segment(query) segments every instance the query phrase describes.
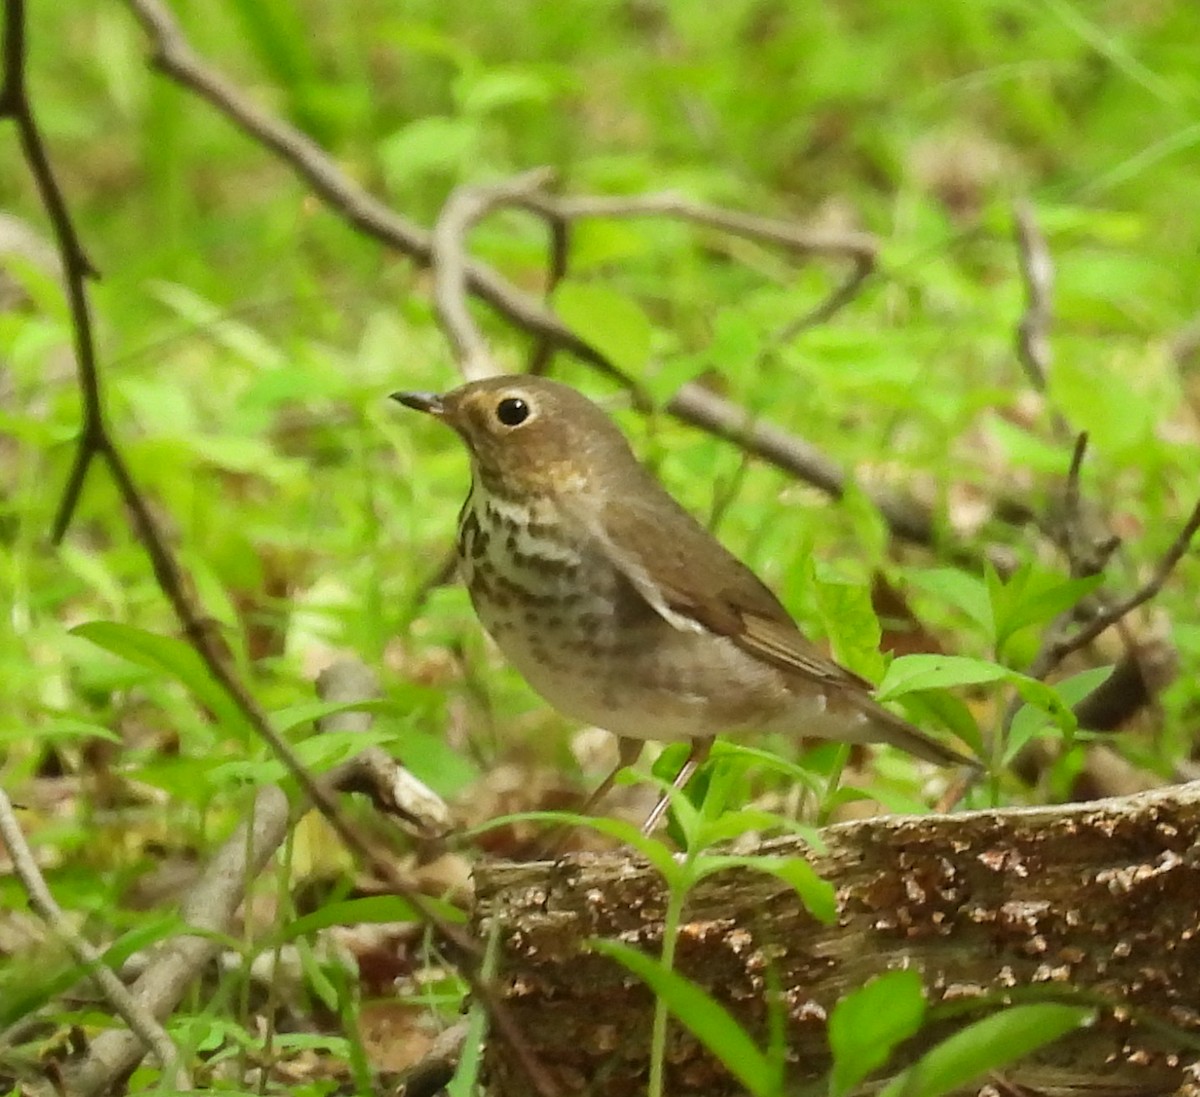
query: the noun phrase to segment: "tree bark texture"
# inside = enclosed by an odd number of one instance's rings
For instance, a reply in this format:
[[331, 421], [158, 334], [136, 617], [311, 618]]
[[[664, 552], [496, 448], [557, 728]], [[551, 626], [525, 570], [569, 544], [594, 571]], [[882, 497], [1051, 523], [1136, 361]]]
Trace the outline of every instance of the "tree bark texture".
[[[1159, 1094], [1200, 1095], [1200, 782], [1131, 796], [1064, 806], [871, 819], [826, 828], [826, 853], [812, 854], [797, 838], [767, 841], [762, 853], [806, 857], [837, 890], [838, 917], [827, 927], [810, 916], [788, 885], [767, 874], [735, 869], [707, 878], [687, 897], [675, 968], [715, 996], [764, 1047], [771, 1008], [785, 1008], [789, 1061], [796, 1084], [818, 1078], [830, 1067], [825, 1020], [838, 998], [885, 970], [909, 966], [921, 971], [930, 1007], [963, 1007], [960, 1018], [938, 1020], [903, 1047], [890, 1069], [900, 1068], [987, 1006], [1057, 991], [1106, 1003], [1096, 1022], [1010, 1069], [991, 1091], [1098, 1097]], [[531, 1047], [567, 1094], [625, 1097], [645, 1092], [653, 999], [647, 988], [622, 966], [589, 950], [590, 938], [615, 938], [659, 956], [667, 896], [662, 880], [646, 862], [621, 854], [568, 857], [556, 862], [483, 864], [476, 869], [476, 927], [483, 937], [499, 933], [498, 989]], [[720, 1065], [680, 1024], [672, 1022], [667, 1055], [667, 1093], [721, 1097], [743, 1092]], [[528, 1083], [506, 1043], [492, 1039], [485, 1055], [490, 1097], [527, 1097]]]

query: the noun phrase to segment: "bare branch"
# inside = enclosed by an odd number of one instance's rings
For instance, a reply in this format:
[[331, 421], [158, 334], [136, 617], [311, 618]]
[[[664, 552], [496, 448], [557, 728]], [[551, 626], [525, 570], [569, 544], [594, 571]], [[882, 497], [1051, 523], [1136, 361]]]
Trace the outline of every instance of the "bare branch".
[[777, 346], [788, 343], [803, 331], [827, 322], [838, 312], [856, 298], [869, 278], [875, 271], [875, 258], [859, 257], [845, 280], [832, 291], [826, 299], [801, 316], [790, 322], [777, 332], [772, 342]]
[[[183, 922], [198, 933], [175, 938], [159, 947], [145, 972], [133, 983], [132, 993], [141, 1008], [160, 1018], [170, 1014], [207, 963], [222, 949], [222, 937], [245, 898], [246, 886], [264, 870], [285, 836], [291, 815], [287, 798], [278, 787], [267, 786], [257, 794], [248, 819], [239, 826], [219, 850], [183, 904], [180, 913]], [[71, 1092], [78, 1097], [90, 1097], [103, 1092], [135, 1066], [142, 1054], [136, 1040], [127, 1032], [110, 1029], [93, 1039], [86, 1058], [70, 1072]]]
[[1051, 298], [1054, 282], [1054, 268], [1049, 249], [1037, 223], [1032, 206], [1021, 200], [1014, 209], [1014, 223], [1021, 273], [1026, 293], [1026, 307], [1017, 328], [1017, 347], [1018, 357], [1033, 387], [1040, 392], [1045, 392], [1052, 354], [1049, 339], [1049, 329], [1052, 322]]
[[466, 299], [468, 289], [466, 243], [470, 228], [498, 206], [521, 204], [550, 180], [552, 173], [549, 168], [538, 168], [498, 184], [462, 186], [456, 189], [444, 205], [435, 225], [431, 241], [431, 258], [434, 275], [434, 300], [439, 319], [451, 343], [459, 369], [467, 381], [478, 380], [498, 372], [484, 339], [468, 310]]
[[[372, 848], [342, 813], [327, 782], [318, 782], [310, 775], [289, 743], [279, 733], [233, 668], [219, 639], [215, 636], [144, 496], [137, 487], [102, 414], [102, 397], [86, 285], [93, 269], [85, 256], [32, 115], [25, 88], [25, 14], [23, 0], [5, 5], [4, 83], [0, 93], [0, 115], [14, 119], [28, 165], [52, 225], [60, 255], [72, 323], [79, 380], [84, 399], [84, 423], [79, 451], [55, 526], [56, 537], [66, 531], [92, 457], [102, 457], [128, 511], [136, 537], [149, 558], [158, 585], [172, 607], [187, 638], [212, 678], [228, 695], [260, 737], [268, 743], [289, 774], [329, 822], [349, 850], [411, 904], [425, 922], [458, 948], [465, 960], [477, 965], [480, 953], [477, 943], [457, 926], [447, 921], [401, 874], [391, 859]], [[206, 70], [189, 51], [168, 12], [152, 0], [144, 0], [133, 7], [145, 26], [159, 35], [163, 58], [174, 52], [195, 75], [197, 91], [208, 87]], [[317, 147], [303, 138], [292, 142], [286, 129], [242, 100], [250, 123], [284, 141], [328, 189], [334, 176], [339, 183], [346, 179]], [[518, 1056], [526, 1045], [507, 1011], [499, 1008], [492, 1021], [514, 1044]], [[531, 1057], [528, 1062], [530, 1084], [545, 1097], [557, 1092]], [[470, 966], [463, 972], [482, 1001], [493, 1005], [495, 997]], [[388, 216], [388, 228], [405, 239], [405, 225], [377, 202], [373, 205]]]
[[791, 221], [724, 209], [697, 202], [674, 192], [623, 197], [594, 196], [562, 197], [534, 194], [523, 204], [545, 218], [553, 227], [591, 218], [671, 217], [770, 245], [798, 255], [850, 259], [853, 265], [851, 273], [827, 298], [801, 317], [785, 326], [771, 341], [775, 346], [788, 342], [803, 330], [826, 321], [855, 297], [877, 265], [879, 241], [870, 233], [806, 228]]
[[0, 789], [0, 834], [12, 860], [15, 871], [29, 898], [31, 906], [85, 969], [105, 999], [129, 1027], [129, 1035], [139, 1056], [146, 1050], [151, 1050], [162, 1066], [165, 1086], [189, 1091], [192, 1087], [188, 1073], [179, 1060], [178, 1050], [166, 1032], [143, 1003], [139, 1001], [104, 962], [103, 955], [74, 929], [53, 897], [24, 838], [7, 793]]
[[[124, 0], [151, 38], [154, 64], [165, 74], [200, 95], [252, 138], [290, 165], [332, 209], [363, 233], [404, 254], [424, 267], [432, 261], [431, 233], [396, 214], [347, 176], [313, 140], [262, 110], [194, 53], [168, 10], [157, 0]], [[668, 403], [668, 411], [684, 421], [726, 437], [794, 476], [804, 479], [836, 498], [843, 490], [846, 475], [803, 438], [753, 422], [741, 407], [696, 385], [687, 385]], [[519, 290], [488, 266], [467, 258], [463, 271], [468, 288], [515, 325], [551, 347], [570, 354], [633, 387], [598, 350], [574, 333], [542, 303]], [[884, 510], [885, 518], [897, 537], [925, 545], [933, 544], [933, 518], [928, 508], [916, 500], [897, 496]], [[797, 235], [797, 245], [836, 247], [844, 254], [856, 253], [865, 263], [867, 237], [820, 238]], [[976, 563], [969, 552], [958, 554], [962, 563]], [[798, 322], [803, 326], [814, 321], [812, 314]]]
[[[357, 230], [404, 254], [422, 266], [429, 266], [432, 259], [432, 233], [398, 214], [351, 179], [315, 141], [262, 109], [198, 56], [187, 41], [169, 9], [158, 0], [124, 0], [151, 39], [154, 64], [163, 72], [213, 105], [254, 140], [276, 154], [312, 187], [313, 191]], [[471, 290], [516, 325], [553, 341], [555, 345], [602, 369], [609, 365], [603, 355], [572, 332], [536, 300], [518, 290], [487, 265], [468, 260], [465, 275]]]
[[[380, 746], [367, 746], [352, 759], [331, 772], [329, 779], [333, 786], [347, 792], [359, 792], [368, 795], [378, 810], [396, 819], [409, 830], [422, 838], [443, 835], [454, 825], [451, 813], [444, 801]], [[349, 703], [371, 700], [381, 695], [378, 677], [367, 665], [358, 660], [344, 659], [326, 668], [317, 678], [317, 692], [324, 700], [337, 703]], [[370, 712], [349, 710], [332, 714], [319, 721], [321, 731], [367, 732], [374, 720]]]
[[[695, 382], [688, 382], [667, 403], [667, 409], [682, 420], [726, 439], [815, 486], [834, 498], [840, 498], [846, 489], [847, 479], [845, 472], [819, 449], [801, 438], [755, 419], [751, 413]], [[903, 539], [927, 545], [934, 542], [932, 519], [928, 509], [907, 497], [876, 490], [871, 496], [893, 531]]]
[[1087, 431], [1079, 433], [1076, 439], [1069, 468], [1064, 498], [1065, 510], [1065, 522], [1069, 530], [1078, 524], [1080, 512], [1080, 481], [1082, 465], [1089, 440]]
[[438, 1035], [429, 1051], [422, 1060], [405, 1071], [396, 1097], [436, 1097], [450, 1081], [458, 1064], [469, 1030], [469, 1022], [463, 1021], [448, 1028]]
[[[229, 837], [191, 890], [180, 914], [184, 923], [202, 935], [184, 935], [159, 949], [132, 989], [140, 1009], [159, 1017], [168, 1015], [205, 967], [221, 950], [221, 939], [246, 896], [246, 886], [260, 875], [285, 837], [294, 814], [283, 791], [274, 785], [260, 790], [247, 821]], [[421, 786], [429, 800], [394, 791], [405, 788], [404, 770], [379, 747], [366, 749], [361, 769], [357, 759], [331, 772], [331, 784], [349, 791], [366, 791], [386, 803], [386, 809], [431, 828], [448, 826], [448, 812], [438, 797]], [[141, 1048], [129, 1033], [110, 1032], [95, 1039], [85, 1060], [71, 1069], [72, 1085], [84, 1096], [104, 1091], [138, 1061]], [[335, 702], [365, 701], [378, 695], [378, 679], [366, 665], [349, 659], [326, 670], [317, 685], [323, 699]], [[322, 730], [367, 730], [372, 719], [369, 713], [350, 711], [328, 715], [322, 722]], [[368, 784], [362, 770], [369, 770], [374, 787], [359, 789], [357, 783]]]
[[0, 116], [13, 119], [21, 148], [55, 236], [71, 320], [83, 402], [83, 423], [71, 472], [53, 525], [54, 541], [61, 539], [74, 513], [92, 460], [102, 448], [104, 431], [102, 407], [96, 373], [91, 318], [84, 282], [97, 273], [84, 250], [67, 209], [65, 198], [54, 174], [27, 95], [26, 76], [26, 21], [24, 0], [15, 0], [5, 5], [4, 60], [4, 82], [0, 94]]
[[[566, 220], [551, 214], [545, 218], [549, 234], [549, 251], [546, 283], [543, 299], [548, 308], [556, 288], [567, 275], [569, 267], [570, 226]], [[556, 350], [555, 344], [543, 334], [535, 337], [527, 366], [527, 373], [536, 376], [544, 375], [548, 371]]]
[[652, 216], [683, 220], [775, 246], [800, 255], [816, 255], [851, 259], [858, 263], [875, 264], [879, 248], [877, 239], [869, 233], [810, 229], [784, 219], [768, 218], [700, 203], [679, 194], [669, 192], [625, 197], [594, 196], [572, 197], [553, 197], [543, 194], [530, 195], [522, 204], [544, 216], [573, 221], [598, 218], [618, 219]]
[[1054, 643], [1046, 653], [1046, 666], [1037, 677], [1044, 677], [1068, 656], [1088, 645], [1110, 627], [1118, 623], [1131, 612], [1157, 595], [1187, 550], [1200, 525], [1200, 501], [1197, 502], [1189, 518], [1157, 565], [1151, 578], [1133, 594], [1101, 612], [1088, 624], [1071, 636]]

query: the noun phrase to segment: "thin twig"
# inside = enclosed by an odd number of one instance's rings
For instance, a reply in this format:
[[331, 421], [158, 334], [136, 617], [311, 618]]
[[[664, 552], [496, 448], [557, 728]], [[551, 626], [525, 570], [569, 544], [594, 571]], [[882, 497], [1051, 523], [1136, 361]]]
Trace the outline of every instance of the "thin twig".
[[28, 98], [26, 78], [26, 22], [24, 0], [14, 0], [5, 6], [4, 55], [4, 83], [0, 95], [0, 117], [12, 118], [25, 159], [54, 232], [71, 316], [75, 355], [80, 365], [80, 377], [83, 400], [83, 422], [71, 471], [52, 527], [55, 541], [61, 538], [75, 511], [90, 464], [100, 448], [104, 430], [101, 400], [96, 380], [91, 322], [84, 282], [97, 272], [84, 250], [67, 210], [65, 198], [54, 174]]
[[1121, 546], [1121, 537], [1102, 527], [1099, 516], [1085, 512], [1081, 484], [1083, 463], [1089, 440], [1087, 432], [1081, 432], [1076, 438], [1062, 499], [1062, 512], [1057, 518], [1053, 517], [1042, 525], [1044, 530], [1065, 554], [1071, 576], [1076, 578], [1102, 574], [1113, 554]]
[[401, 1090], [396, 1091], [404, 1097], [434, 1097], [443, 1091], [452, 1077], [460, 1059], [470, 1028], [470, 1022], [464, 1021], [451, 1026], [438, 1035], [427, 1053], [420, 1061], [404, 1071]]
[[550, 169], [538, 168], [496, 184], [463, 186], [455, 189], [444, 205], [434, 226], [431, 242], [431, 259], [434, 276], [434, 303], [441, 324], [450, 342], [460, 371], [469, 382], [498, 373], [484, 338], [467, 307], [467, 257], [466, 240], [471, 228], [490, 212], [500, 206], [520, 204], [552, 178]]
[[1076, 439], [1069, 468], [1064, 496], [1065, 519], [1068, 529], [1076, 528], [1080, 515], [1080, 482], [1082, 466], [1089, 440], [1088, 432], [1084, 431], [1079, 433]]
[[[54, 530], [58, 536], [66, 529], [90, 462], [95, 455], [103, 459], [128, 511], [137, 538], [149, 558], [158, 585], [173, 608], [186, 637], [203, 662], [210, 676], [228, 695], [260, 737], [267, 742], [294, 781], [328, 821], [348, 849], [412, 905], [424, 921], [475, 963], [481, 953], [475, 940], [445, 918], [403, 877], [389, 858], [374, 850], [343, 814], [327, 781], [314, 781], [289, 743], [281, 737], [232, 667], [226, 653], [213, 632], [145, 498], [141, 494], [102, 415], [103, 402], [85, 280], [94, 272], [85, 256], [32, 115], [25, 91], [25, 17], [23, 0], [6, 5], [4, 57], [6, 74], [0, 97], [0, 115], [14, 118], [26, 158], [50, 221], [60, 253], [75, 342], [77, 371], [84, 398], [84, 436]], [[550, 1097], [558, 1090], [536, 1060], [508, 1011], [498, 1007], [492, 1015], [494, 1025], [509, 1039], [528, 1068], [530, 1082], [538, 1092]], [[494, 996], [469, 967], [464, 973], [476, 994], [489, 1006], [497, 1004]], [[136, 5], [155, 13], [168, 31], [174, 29], [177, 47], [183, 42], [166, 11], [154, 3]], [[317, 149], [319, 160], [327, 167], [327, 158]], [[260, 120], [270, 124], [268, 116], [259, 113]]]
[[[559, 285], [568, 274], [570, 258], [571, 226], [566, 219], [549, 212], [544, 216], [549, 236], [547, 274], [543, 300], [548, 308]], [[529, 356], [526, 370], [530, 375], [541, 376], [548, 372], [556, 351], [555, 343], [544, 335], [536, 335]]]
[[[800, 437], [755, 419], [750, 412], [697, 383], [688, 381], [667, 401], [666, 408], [679, 419], [732, 442], [753, 454], [787, 470], [836, 499], [845, 493], [847, 482], [845, 471], [819, 449]], [[934, 544], [935, 536], [932, 515], [928, 509], [909, 497], [879, 489], [868, 492], [893, 532], [902, 539], [926, 545]]]
[[[1067, 557], [1071, 577], [1080, 577], [1083, 573], [1078, 563], [1077, 543], [1080, 539], [1078, 532], [1081, 528], [1080, 485], [1082, 466], [1089, 440], [1087, 432], [1081, 432], [1076, 438], [1065, 486], [1061, 520], [1047, 523], [1046, 530], [1052, 539], [1060, 544]], [[1026, 671], [1031, 677], [1042, 678], [1052, 669], [1050, 661], [1051, 653], [1067, 634], [1079, 611], [1079, 602], [1056, 615], [1043, 632], [1038, 650]], [[1006, 737], [1023, 702], [1019, 694], [1014, 692], [1006, 707], [1002, 723], [1003, 733]], [[1094, 569], [1086, 574], [1097, 574]]]
[[[139, 1047], [152, 1051], [162, 1067], [165, 1086], [189, 1091], [193, 1087], [188, 1073], [179, 1061], [178, 1050], [164, 1029], [104, 962], [103, 955], [76, 931], [54, 899], [25, 840], [7, 793], [0, 789], [0, 834], [33, 909], [60, 939], [94, 982], [105, 999], [127, 1024]], [[22, 0], [9, 0], [18, 5]]]
[[[1053, 321], [1052, 300], [1055, 272], [1051, 252], [1037, 222], [1033, 206], [1026, 201], [1019, 201], [1014, 208], [1014, 229], [1019, 261], [1019, 268], [1026, 294], [1026, 306], [1016, 328], [1016, 347], [1018, 359], [1035, 390], [1046, 394], [1052, 355], [1050, 332]], [[1050, 418], [1052, 431], [1061, 440], [1071, 435], [1065, 419], [1053, 409]]]
[[594, 218], [668, 217], [700, 225], [783, 249], [797, 255], [849, 259], [852, 263], [851, 273], [817, 306], [779, 331], [772, 340], [773, 346], [787, 343], [803, 330], [825, 322], [856, 297], [877, 265], [879, 241], [870, 233], [807, 228], [785, 219], [770, 218], [708, 205], [671, 192], [618, 197], [599, 196], [565, 197], [534, 194], [524, 204], [554, 225]]
[[775, 334], [772, 340], [773, 345], [780, 346], [787, 344], [803, 331], [828, 322], [833, 316], [857, 297], [876, 269], [876, 257], [856, 256], [850, 274], [823, 300], [806, 313], [788, 323]]
[[[369, 796], [377, 809], [402, 825], [409, 832], [425, 839], [444, 835], [454, 823], [446, 803], [381, 746], [373, 745], [360, 750], [355, 757], [332, 770], [327, 778], [333, 786], [345, 792], [358, 792]], [[343, 659], [331, 665], [317, 676], [317, 693], [324, 701], [345, 704], [374, 700], [382, 695], [378, 677], [365, 663], [355, 659]], [[337, 731], [366, 734], [374, 720], [369, 711], [347, 710], [329, 714], [317, 722], [322, 733]]]
[[[429, 266], [432, 256], [431, 234], [388, 208], [344, 173], [332, 158], [307, 136], [257, 107], [246, 95], [203, 61], [188, 44], [172, 15], [158, 0], [124, 0], [150, 37], [154, 63], [164, 74], [204, 98], [253, 139], [291, 166], [334, 211], [363, 233], [404, 254], [420, 265]], [[669, 412], [684, 421], [727, 438], [793, 476], [809, 482], [836, 498], [844, 488], [845, 474], [804, 439], [768, 425], [752, 421], [741, 407], [694, 384], [683, 387], [668, 404]], [[567, 327], [543, 303], [516, 288], [488, 265], [468, 259], [464, 271], [467, 287], [517, 327], [611, 375], [620, 376], [606, 357]], [[929, 508], [912, 498], [889, 496], [890, 505], [881, 505], [886, 522], [898, 537], [928, 546], [933, 544], [933, 518]], [[978, 563], [964, 550], [957, 555], [963, 564]]]
[[1129, 597], [1104, 610], [1076, 633], [1055, 643], [1047, 652], [1045, 669], [1037, 676], [1044, 677], [1068, 656], [1088, 645], [1110, 627], [1118, 623], [1131, 612], [1157, 595], [1187, 550], [1200, 525], [1200, 501], [1197, 502], [1188, 520], [1159, 562], [1150, 580]]
[[[162, 72], [206, 100], [255, 141], [270, 150], [307, 182], [317, 195], [359, 231], [404, 254], [422, 266], [430, 266], [432, 258], [432, 233], [392, 210], [349, 177], [320, 146], [298, 130], [266, 112], [197, 55], [187, 41], [170, 10], [158, 0], [124, 0], [151, 40], [153, 64]], [[523, 293], [487, 265], [469, 260], [464, 273], [470, 290], [519, 327], [553, 340], [555, 345], [602, 369], [609, 365], [603, 355], [571, 331], [537, 300]]]
[[1032, 206], [1027, 201], [1019, 201], [1014, 208], [1014, 225], [1020, 270], [1026, 294], [1026, 307], [1018, 324], [1016, 341], [1018, 357], [1033, 387], [1040, 392], [1045, 393], [1052, 353], [1049, 341], [1049, 328], [1052, 322], [1051, 299], [1054, 282], [1054, 268], [1050, 251], [1037, 223]]
[[[131, 989], [138, 1003], [160, 1017], [170, 1011], [221, 947], [221, 938], [245, 897], [246, 884], [258, 878], [283, 840], [294, 814], [282, 789], [268, 785], [258, 793], [247, 820], [227, 839], [189, 893], [180, 914], [183, 922], [196, 933], [173, 939], [159, 950]], [[85, 1060], [70, 1071], [73, 1088], [84, 1094], [99, 1092], [136, 1063], [139, 1049], [128, 1033], [113, 1031], [95, 1039]], [[318, 681], [318, 691], [324, 700], [336, 702], [367, 700], [378, 695], [378, 680], [364, 664], [348, 661], [331, 667]], [[361, 721], [370, 721], [370, 713], [340, 712], [323, 718], [320, 730], [366, 730]], [[435, 824], [445, 821], [429, 804], [401, 798], [401, 812]], [[400, 784], [392, 771], [399, 769], [394, 760], [390, 769], [373, 757], [369, 763], [377, 768], [384, 801], [395, 797], [389, 790]], [[329, 779], [340, 788], [353, 785], [354, 761], [332, 771]], [[383, 748], [368, 748], [368, 756]]]
[[797, 254], [850, 258], [858, 262], [875, 263], [880, 245], [875, 237], [869, 233], [804, 228], [789, 220], [772, 218], [711, 206], [671, 192], [623, 197], [595, 196], [571, 197], [553, 197], [543, 194], [533, 194], [523, 203], [540, 214], [573, 221], [598, 218], [614, 219], [653, 216], [683, 220], [772, 245]]
[[[181, 905], [180, 920], [194, 932], [170, 939], [157, 948], [147, 968], [130, 988], [138, 1003], [157, 1017], [165, 1017], [172, 1011], [203, 969], [220, 950], [234, 916], [246, 897], [247, 884], [258, 878], [268, 864], [287, 833], [291, 812], [286, 795], [276, 786], [266, 786], [257, 793], [247, 818], [238, 826], [214, 856]], [[99, 1034], [90, 1045], [86, 1059], [70, 1070], [71, 1094], [81, 1097], [107, 1092], [114, 1080], [127, 1075], [140, 1059], [139, 1048], [129, 1033], [115, 1029]]]

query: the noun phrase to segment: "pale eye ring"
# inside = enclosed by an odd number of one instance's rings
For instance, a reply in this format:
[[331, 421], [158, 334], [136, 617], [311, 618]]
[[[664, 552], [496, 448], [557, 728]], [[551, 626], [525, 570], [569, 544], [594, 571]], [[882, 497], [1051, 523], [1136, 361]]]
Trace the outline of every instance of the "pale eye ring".
[[496, 416], [500, 423], [509, 427], [515, 427], [526, 421], [530, 413], [530, 408], [527, 402], [519, 397], [507, 397], [499, 401], [496, 408]]

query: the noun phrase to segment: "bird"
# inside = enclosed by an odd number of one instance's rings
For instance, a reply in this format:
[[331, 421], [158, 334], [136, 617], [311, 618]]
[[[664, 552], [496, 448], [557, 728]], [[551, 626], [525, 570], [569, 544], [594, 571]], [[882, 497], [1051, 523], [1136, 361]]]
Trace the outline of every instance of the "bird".
[[[405, 391], [391, 397], [450, 426], [467, 446], [471, 484], [458, 516], [456, 550], [459, 569], [478, 619], [507, 659], [546, 702], [572, 720], [598, 726], [618, 737], [618, 764], [589, 797], [583, 810], [587, 813], [609, 792], [620, 770], [635, 763], [646, 740], [688, 742], [691, 749], [672, 786], [681, 790], [708, 756], [716, 736], [775, 731], [852, 743], [886, 743], [939, 765], [974, 765], [970, 759], [932, 738], [873, 699], [871, 683], [831, 659], [808, 639], [770, 588], [669, 494], [639, 461], [622, 431], [601, 407], [573, 387], [544, 377], [511, 375], [471, 381], [444, 393]], [[644, 821], [643, 832], [651, 833], [670, 802], [665, 793]]]

